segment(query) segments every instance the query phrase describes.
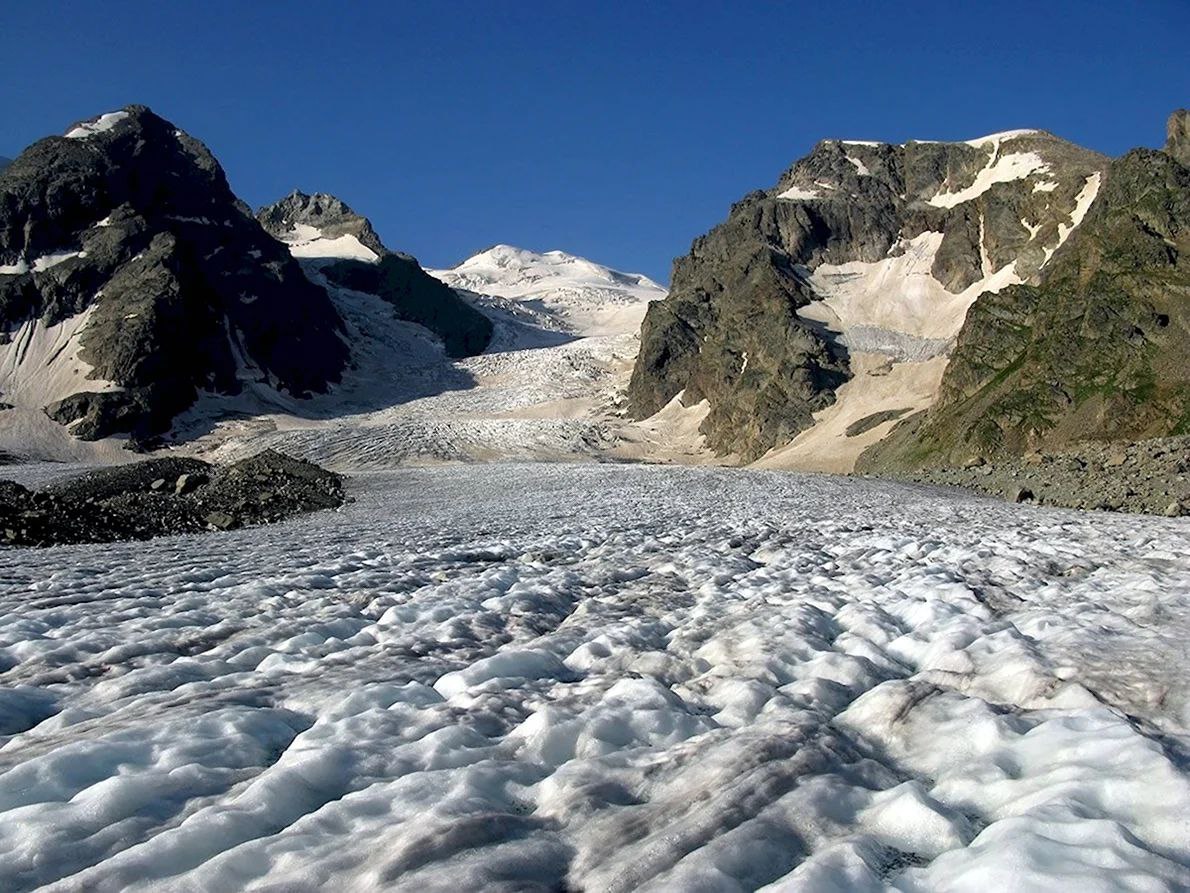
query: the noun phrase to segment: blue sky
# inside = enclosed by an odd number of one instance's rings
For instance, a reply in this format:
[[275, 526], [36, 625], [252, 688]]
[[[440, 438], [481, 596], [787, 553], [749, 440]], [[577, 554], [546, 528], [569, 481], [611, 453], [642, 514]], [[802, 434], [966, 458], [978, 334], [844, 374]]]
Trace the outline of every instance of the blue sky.
[[687, 251], [693, 238], [723, 218], [730, 204], [751, 189], [765, 187], [819, 139], [961, 139], [1015, 127], [1040, 127], [1109, 154], [1161, 142], [1167, 112], [1190, 103], [1190, 1], [1034, 2], [574, 2], [292, 3], [271, 2], [137, 3], [107, 0], [101, 3], [9, 3], [0, 35], [0, 154], [9, 155], [77, 119], [142, 101], [207, 143], [221, 160], [236, 191], [254, 207], [296, 189], [333, 192], [370, 217], [388, 246], [416, 254], [426, 266], [450, 265], [497, 241], [541, 250], [559, 248], [666, 280], [672, 258]]

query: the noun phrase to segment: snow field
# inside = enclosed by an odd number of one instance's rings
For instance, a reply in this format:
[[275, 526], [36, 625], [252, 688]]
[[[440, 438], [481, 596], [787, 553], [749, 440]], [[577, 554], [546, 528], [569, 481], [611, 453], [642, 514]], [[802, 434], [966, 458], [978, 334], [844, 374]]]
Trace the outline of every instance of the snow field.
[[1185, 643], [1190, 621], [1186, 522], [1024, 508], [969, 496], [881, 482], [723, 470], [587, 465], [502, 465], [412, 469], [355, 479], [355, 504], [276, 527], [139, 544], [0, 552], [0, 888], [15, 890], [491, 889], [654, 890], [1174, 890], [1190, 884]]

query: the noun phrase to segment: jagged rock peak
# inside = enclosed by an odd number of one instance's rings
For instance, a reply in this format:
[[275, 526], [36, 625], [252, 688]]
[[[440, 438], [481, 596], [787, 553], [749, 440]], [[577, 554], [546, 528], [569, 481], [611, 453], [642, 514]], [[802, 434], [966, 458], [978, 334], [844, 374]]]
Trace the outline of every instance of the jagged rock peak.
[[1183, 108], [1174, 111], [1170, 116], [1167, 123], [1167, 138], [1164, 150], [1183, 165], [1190, 166], [1190, 109]]
[[383, 244], [367, 218], [357, 213], [338, 197], [325, 193], [308, 194], [296, 189], [287, 196], [258, 210], [257, 219], [271, 235], [289, 245], [296, 257], [345, 257], [373, 261], [391, 253]]

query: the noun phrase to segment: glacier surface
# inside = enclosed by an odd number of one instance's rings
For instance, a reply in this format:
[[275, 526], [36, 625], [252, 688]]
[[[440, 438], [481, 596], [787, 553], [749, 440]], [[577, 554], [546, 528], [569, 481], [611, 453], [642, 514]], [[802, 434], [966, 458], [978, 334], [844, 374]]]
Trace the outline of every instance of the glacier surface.
[[[864, 480], [729, 470], [585, 464], [424, 467], [357, 476], [345, 508], [268, 528], [139, 543], [0, 552], [0, 890], [669, 890], [678, 891], [1175, 890], [1190, 887], [1187, 643], [1190, 639], [1190, 527], [1185, 520], [1085, 514], [1005, 504], [953, 492]], [[30, 483], [62, 472], [44, 466], [9, 470]]]

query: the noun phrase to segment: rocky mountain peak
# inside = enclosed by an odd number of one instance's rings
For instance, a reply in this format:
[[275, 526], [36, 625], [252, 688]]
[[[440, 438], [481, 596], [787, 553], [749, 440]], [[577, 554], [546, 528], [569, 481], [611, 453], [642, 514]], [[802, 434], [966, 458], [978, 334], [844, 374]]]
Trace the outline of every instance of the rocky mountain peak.
[[192, 403], [200, 390], [233, 393], [254, 378], [297, 396], [321, 390], [337, 379], [346, 361], [341, 321], [324, 290], [308, 280], [285, 248], [272, 239], [231, 191], [221, 167], [206, 146], [144, 106], [135, 105], [74, 124], [63, 133], [34, 143], [0, 174], [0, 395], [21, 412], [46, 413], [85, 440], [126, 432], [143, 439], [168, 429], [172, 417]]
[[[1040, 130], [1015, 130], [961, 142], [912, 141], [904, 144], [826, 139], [788, 169], [771, 189], [754, 192], [735, 205], [725, 222], [694, 242], [690, 254], [675, 261], [670, 297], [647, 314], [629, 393], [631, 409], [638, 416], [652, 415], [680, 393], [685, 405], [706, 401], [710, 406], [701, 429], [712, 449], [750, 459], [816, 425], [816, 415], [834, 404], [838, 387], [871, 369], [881, 376], [887, 364], [922, 363], [949, 355], [968, 309], [980, 293], [1036, 280], [1095, 200], [1109, 160]], [[871, 410], [908, 411], [906, 403]], [[918, 391], [936, 389], [936, 381], [914, 387]], [[899, 392], [889, 385], [889, 400]]]
[[1167, 122], [1167, 138], [1165, 146], [1165, 151], [1184, 165], [1190, 167], [1190, 109], [1178, 109], [1171, 114]]
[[297, 257], [353, 257], [357, 259], [374, 261], [390, 253], [378, 236], [367, 218], [356, 213], [341, 199], [326, 193], [307, 194], [296, 189], [290, 195], [259, 210], [257, 218], [267, 232], [279, 240], [291, 246], [291, 250]]
[[299, 259], [311, 277], [337, 294], [340, 288], [375, 295], [389, 304], [397, 318], [422, 325], [441, 338], [447, 354], [458, 358], [482, 352], [490, 344], [493, 328], [490, 320], [438, 280], [424, 271], [413, 256], [385, 248], [367, 218], [354, 212], [344, 201], [328, 193], [309, 194], [296, 190], [277, 202], [261, 208], [256, 217], [264, 229], [285, 245], [293, 257]]

